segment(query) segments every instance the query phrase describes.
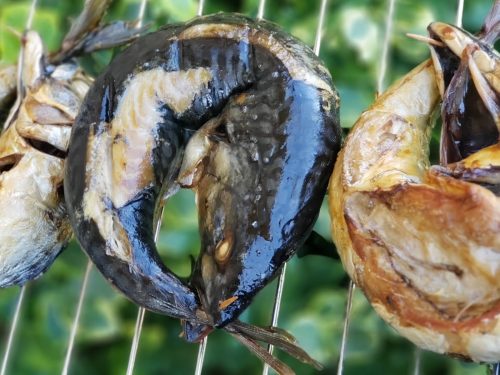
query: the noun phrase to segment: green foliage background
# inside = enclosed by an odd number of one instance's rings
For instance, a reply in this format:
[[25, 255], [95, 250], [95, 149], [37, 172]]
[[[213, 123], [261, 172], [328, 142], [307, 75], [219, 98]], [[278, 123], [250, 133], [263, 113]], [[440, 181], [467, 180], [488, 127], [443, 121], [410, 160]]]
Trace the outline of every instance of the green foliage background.
[[[55, 374], [60, 373], [87, 258], [73, 242], [43, 277], [29, 284], [8, 374]], [[330, 0], [328, 8], [320, 56], [325, 60], [342, 98], [341, 117], [343, 127], [349, 128], [374, 98], [387, 12], [387, 0]], [[339, 261], [327, 258], [309, 256], [290, 261], [279, 326], [294, 334], [305, 349], [325, 365], [324, 375], [336, 372], [348, 280]], [[70, 374], [125, 374], [137, 310], [135, 306], [111, 288], [94, 269], [91, 274]], [[345, 374], [385, 373], [392, 374], [412, 374], [415, 360], [415, 350], [412, 344], [401, 338], [376, 316], [360, 291], [355, 296], [345, 366]], [[426, 34], [426, 26], [433, 20], [454, 22], [456, 1], [414, 0], [397, 1], [386, 82], [391, 82], [428, 56], [427, 46], [404, 37], [407, 32]], [[197, 347], [178, 337], [180, 326], [173, 318], [147, 313], [136, 365], [136, 374], [193, 374]], [[196, 212], [193, 195], [190, 191], [182, 191], [168, 203], [158, 247], [165, 262], [179, 274], [185, 276], [190, 272], [189, 255], [196, 256], [199, 248]], [[204, 374], [258, 374], [263, 364], [222, 331], [210, 335]], [[267, 0], [265, 17], [312, 46], [314, 42], [320, 1], [288, 0]], [[73, 18], [78, 14], [84, 1], [40, 0], [33, 27], [41, 33], [49, 51], [56, 49]], [[29, 8], [29, 1], [0, 0], [0, 55], [2, 62], [15, 62], [20, 44], [10, 29], [22, 30]], [[197, 6], [196, 0], [150, 0], [147, 8], [146, 19], [153, 29], [170, 22], [187, 20], [195, 15]], [[485, 374], [485, 367], [466, 363], [429, 353], [423, 353], [421, 358], [422, 374]], [[275, 287], [275, 282], [262, 292], [243, 316], [244, 320], [261, 325], [269, 324]], [[17, 287], [0, 291], [0, 354], [4, 345], [18, 294]], [[258, 0], [206, 0], [205, 13], [237, 11], [252, 16], [257, 14]], [[492, 2], [484, 0], [465, 0], [464, 26], [471, 31], [477, 31]], [[116, 0], [107, 15], [108, 19], [133, 19], [137, 13], [139, 0]], [[85, 59], [82, 64], [93, 72], [97, 72], [111, 59], [111, 51]], [[329, 239], [329, 217], [324, 206], [317, 224], [317, 231]], [[283, 355], [278, 354], [300, 374], [313, 374], [317, 372]]]

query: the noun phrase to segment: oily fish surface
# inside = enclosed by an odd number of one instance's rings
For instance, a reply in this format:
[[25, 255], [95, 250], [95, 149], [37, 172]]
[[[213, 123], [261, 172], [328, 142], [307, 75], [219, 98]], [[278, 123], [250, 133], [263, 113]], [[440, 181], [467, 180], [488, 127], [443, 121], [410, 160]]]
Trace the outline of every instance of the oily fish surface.
[[439, 96], [432, 65], [426, 61], [386, 91], [358, 120], [339, 155], [330, 183], [329, 201], [333, 235], [346, 271], [362, 289], [378, 313], [404, 336], [425, 349], [468, 357], [476, 361], [496, 361], [500, 359], [500, 328], [497, 317], [500, 310], [500, 293], [497, 286], [500, 262], [500, 201], [494, 194], [481, 186], [444, 176], [429, 167], [428, 144], [433, 112], [439, 100]]

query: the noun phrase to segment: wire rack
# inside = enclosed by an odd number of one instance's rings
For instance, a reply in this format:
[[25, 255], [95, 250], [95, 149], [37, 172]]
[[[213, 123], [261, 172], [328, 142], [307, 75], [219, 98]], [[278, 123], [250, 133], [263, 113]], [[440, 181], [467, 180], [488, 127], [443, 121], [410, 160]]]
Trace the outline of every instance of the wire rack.
[[[216, 332], [198, 346], [186, 343], [175, 335], [181, 330], [175, 320], [138, 309], [110, 288], [73, 243], [46, 275], [18, 291], [13, 288], [3, 291], [0, 298], [1, 332], [5, 338], [0, 375], [33, 373], [46, 374], [63, 374], [98, 373], [97, 364], [109, 361], [106, 373], [147, 374], [167, 373], [222, 374], [228, 371], [232, 373], [266, 373], [270, 370], [223, 332]], [[308, 22], [301, 22], [287, 30], [314, 46], [314, 52], [326, 60], [343, 98], [342, 126], [351, 126], [357, 116], [386, 84], [405, 72], [391, 70], [394, 60], [407, 58], [401, 45], [415, 45], [414, 41], [402, 40], [401, 33], [408, 32], [425, 33], [425, 27], [433, 18], [462, 25], [464, 1], [451, 1], [436, 5], [430, 15], [417, 2], [389, 0], [347, 2], [320, 0], [307, 3], [296, 1], [260, 0], [238, 2], [230, 9], [221, 8], [218, 1], [123, 0], [115, 6], [127, 16], [149, 22], [166, 23], [164, 18], [147, 11], [154, 3], [173, 17], [188, 19], [193, 16], [220, 11], [239, 11], [253, 17], [279, 22], [298, 14], [313, 14]], [[362, 295], [347, 278], [338, 261], [320, 257], [308, 257], [301, 259], [293, 259], [277, 280], [260, 293], [255, 302], [243, 315], [243, 319], [259, 325], [279, 325], [295, 334], [305, 349], [325, 364], [325, 373], [387, 372], [390, 367], [400, 372], [417, 374], [432, 372], [465, 374], [484, 373], [484, 367], [464, 364], [435, 355], [421, 352], [399, 337], [377, 318]], [[195, 255], [197, 226], [193, 196], [188, 192], [183, 192], [167, 205], [164, 221], [168, 227], [157, 231], [160, 249], [164, 251], [166, 263], [182, 275], [189, 272], [188, 254]], [[362, 79], [352, 77], [354, 89], [349, 86], [348, 75], [336, 81], [350, 61], [335, 61], [336, 49], [349, 48]], [[33, 18], [46, 7], [54, 6], [54, 1], [34, 0], [25, 26], [30, 29]], [[329, 238], [329, 219], [324, 205], [315, 229]], [[481, 19], [475, 12], [477, 7], [471, 7], [471, 12], [465, 15], [465, 23], [479, 26]], [[355, 88], [359, 83], [372, 88], [370, 98], [356, 95]], [[301, 374], [316, 373], [312, 370], [280, 356]], [[410, 25], [397, 15], [414, 12], [417, 21]], [[343, 45], [345, 39], [332, 31], [353, 35], [348, 45]], [[39, 356], [31, 356], [33, 344], [38, 347]], [[181, 235], [176, 234], [176, 228], [191, 228]], [[380, 13], [370, 18], [371, 6]], [[44, 327], [39, 333], [32, 330], [37, 325]], [[388, 352], [376, 352], [385, 347], [393, 348]], [[316, 284], [307, 281], [312, 273]], [[380, 340], [387, 340], [389, 344], [380, 346]], [[0, 0], [0, 8], [9, 2]], [[293, 12], [293, 6], [301, 8], [299, 12]], [[280, 318], [280, 305], [285, 310]], [[415, 62], [407, 61], [408, 69]], [[468, 0], [476, 6], [479, 1]], [[194, 244], [186, 239], [194, 237]]]

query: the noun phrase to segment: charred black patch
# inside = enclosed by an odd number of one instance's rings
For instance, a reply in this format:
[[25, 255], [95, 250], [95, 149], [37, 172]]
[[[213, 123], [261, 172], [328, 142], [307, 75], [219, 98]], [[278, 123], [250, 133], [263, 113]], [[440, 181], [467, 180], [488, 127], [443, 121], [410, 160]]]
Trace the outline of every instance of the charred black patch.
[[0, 104], [0, 133], [2, 130], [2, 126], [4, 126], [4, 124], [9, 114], [11, 108], [15, 102], [16, 98], [16, 95], [15, 90], [11, 95], [7, 96]]
[[[491, 20], [492, 24], [488, 26], [488, 21], [476, 38], [461, 28], [459, 32], [465, 34], [472, 40], [473, 44], [467, 46], [461, 56], [456, 56], [451, 49], [445, 46], [441, 47], [437, 46], [432, 47], [436, 53], [442, 70], [445, 86], [442, 110], [443, 128], [441, 140], [441, 164], [446, 165], [457, 162], [482, 149], [498, 142], [499, 134], [494, 116], [490, 113], [473, 82], [468, 63], [467, 54], [479, 49], [485, 53], [492, 59], [498, 59], [491, 46], [498, 37], [499, 32], [496, 23]], [[432, 38], [441, 41], [429, 26], [429, 33]], [[499, 104], [500, 100], [497, 95], [489, 99]]]
[[57, 185], [56, 193], [59, 198], [61, 202], [64, 202], [64, 185], [61, 183], [58, 187]]
[[499, 135], [497, 127], [493, 118], [479, 94], [472, 80], [469, 72], [467, 66], [462, 66], [454, 77], [447, 91], [450, 93], [446, 98], [443, 104], [443, 118], [446, 125], [446, 130], [450, 139], [448, 143], [442, 146], [446, 149], [448, 155], [447, 164], [457, 162], [478, 151], [486, 147], [497, 143]]
[[181, 164], [185, 146], [189, 138], [194, 133], [186, 131], [184, 127], [176, 121], [171, 110], [167, 107], [163, 105], [162, 113], [163, 121], [155, 127], [156, 146], [152, 149], [152, 163], [155, 167], [154, 170], [156, 183], [159, 185], [165, 185], [165, 188], [172, 183], [177, 176]]
[[8, 164], [1, 165], [0, 168], [0, 173], [7, 172], [12, 169], [15, 165], [15, 163], [6, 163]]
[[498, 197], [500, 197], [500, 184], [495, 184], [481, 183], [480, 185], [484, 187], [489, 190]]
[[32, 146], [34, 148], [41, 152], [61, 159], [65, 159], [67, 155], [68, 154], [64, 151], [60, 150], [52, 145], [50, 143], [38, 140], [32, 139], [26, 139], [26, 142]]
[[0, 159], [0, 174], [4, 172], [7, 172], [16, 166], [22, 158], [24, 156], [20, 154], [14, 154]]
[[108, 123], [112, 121], [114, 108], [113, 104], [114, 96], [115, 95], [113, 82], [110, 80], [105, 86], [101, 104], [100, 109], [99, 121]]

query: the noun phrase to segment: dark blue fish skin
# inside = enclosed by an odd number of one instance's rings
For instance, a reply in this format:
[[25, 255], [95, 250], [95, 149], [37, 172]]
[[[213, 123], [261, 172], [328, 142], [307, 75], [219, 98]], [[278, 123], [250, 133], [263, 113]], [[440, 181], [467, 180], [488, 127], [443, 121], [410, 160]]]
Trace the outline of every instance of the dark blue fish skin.
[[[191, 283], [199, 292], [204, 309], [209, 311], [217, 326], [223, 326], [240, 314], [250, 303], [254, 295], [274, 278], [286, 260], [295, 253], [308, 236], [316, 219], [328, 182], [335, 158], [331, 153], [335, 148], [335, 134], [330, 124], [334, 123], [334, 116], [323, 112], [317, 89], [299, 81], [292, 80], [264, 89], [258, 86], [246, 93], [244, 106], [248, 107], [248, 118], [243, 111], [230, 109], [240, 105], [230, 104], [226, 121], [234, 126], [233, 132], [228, 135], [235, 140], [229, 143], [235, 159], [240, 161], [239, 168], [245, 167], [241, 177], [234, 175], [230, 189], [221, 188], [214, 196], [216, 178], [211, 178], [215, 173], [208, 173], [197, 188], [202, 239], [202, 253], [195, 267]], [[228, 260], [222, 264], [214, 259], [212, 264], [218, 270], [215, 278], [203, 278], [203, 253], [213, 258], [218, 243], [226, 237], [231, 236], [233, 252]], [[257, 150], [258, 158], [253, 158], [254, 149], [251, 137], [246, 137], [245, 130], [256, 114], [261, 118], [272, 118], [275, 112], [280, 113], [272, 130], [264, 136], [265, 130], [255, 123], [256, 132], [261, 135]], [[234, 296], [238, 298], [225, 309], [220, 309], [220, 303]], [[273, 105], [262, 105], [262, 92]], [[261, 121], [262, 127], [266, 127], [266, 121]]]
[[[73, 129], [66, 167], [65, 192], [70, 218], [79, 242], [104, 276], [133, 301], [151, 310], [186, 320], [186, 338], [196, 342], [213, 327], [222, 327], [235, 320], [251, 301], [254, 295], [275, 277], [283, 265], [298, 249], [308, 236], [317, 217], [341, 142], [338, 109], [338, 97], [329, 74], [311, 49], [268, 22], [256, 22], [240, 15], [218, 15], [198, 18], [184, 25], [173, 25], [141, 38], [118, 56], [96, 80], [85, 101]], [[103, 197], [110, 215], [117, 216], [126, 233], [125, 242], [130, 245], [131, 256], [128, 262], [106, 253], [106, 240], [96, 222], [85, 217], [83, 203], [88, 192], [89, 164], [87, 149], [89, 138], [98, 138], [110, 131], [123, 92], [138, 73], [161, 67], [166, 73], [206, 67], [211, 73], [211, 80], [195, 97], [187, 110], [177, 113], [165, 103], [157, 103], [163, 120], [155, 126], [155, 144], [150, 162], [154, 169], [154, 181], [122, 207], [115, 207]], [[210, 119], [219, 123], [207, 136], [211, 150], [202, 158], [203, 174], [193, 187], [197, 193], [202, 248], [189, 283], [184, 283], [162, 264], [155, 247], [153, 233], [165, 190], [175, 184], [188, 143]], [[212, 36], [181, 38], [182, 32], [194, 25], [221, 24], [253, 31], [272, 40], [269, 46], [254, 39], [236, 40], [227, 29]], [[228, 256], [217, 260], [217, 247], [227, 239], [230, 243]], [[286, 62], [271, 52], [276, 45], [287, 53]]]

